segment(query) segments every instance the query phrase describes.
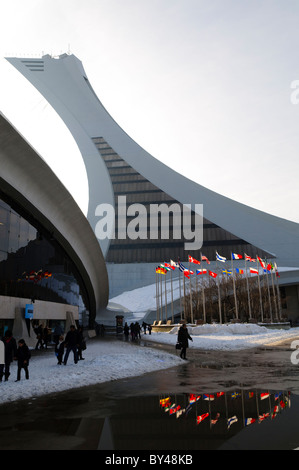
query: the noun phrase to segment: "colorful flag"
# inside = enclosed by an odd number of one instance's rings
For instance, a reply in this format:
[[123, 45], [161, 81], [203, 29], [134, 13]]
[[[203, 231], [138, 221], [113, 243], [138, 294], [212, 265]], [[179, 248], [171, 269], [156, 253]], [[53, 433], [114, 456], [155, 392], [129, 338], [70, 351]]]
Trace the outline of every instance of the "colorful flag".
[[258, 256], [257, 257], [257, 258], [262, 268], [265, 269], [265, 264], [263, 260]]
[[242, 255], [237, 254], [233, 253], [232, 254], [232, 258], [233, 260], [237, 260], [242, 259]]
[[168, 406], [171, 400], [170, 397], [168, 397], [166, 398], [160, 399], [160, 405], [163, 407], [165, 407], [167, 404]]
[[260, 395], [260, 399], [263, 400], [267, 398], [269, 398], [270, 394], [269, 396], [269, 393], [261, 393]]
[[186, 271], [187, 269], [180, 261], [179, 266], [179, 270], [182, 272]]
[[216, 397], [217, 395], [217, 399], [218, 398], [225, 395], [225, 393], [223, 392], [217, 392]]
[[210, 263], [210, 262], [206, 256], [202, 255], [201, 257], [202, 261], [206, 261], [209, 265]]
[[256, 269], [252, 268], [250, 268], [250, 273], [257, 274], [260, 272]]
[[193, 262], [192, 263], [200, 265], [200, 261], [199, 261], [195, 259], [189, 255], [189, 262]]
[[211, 419], [211, 425], [215, 425], [218, 421], [220, 417], [220, 413], [217, 413], [215, 417], [215, 419]]
[[245, 421], [245, 426], [247, 426], [254, 423], [255, 421], [256, 423], [256, 419], [254, 418], [246, 418]]
[[213, 394], [203, 394], [203, 400], [209, 401], [213, 401], [215, 398]]
[[157, 267], [156, 269], [156, 273], [166, 275], [167, 271], [166, 269], [161, 267]]
[[164, 262], [164, 266], [167, 268], [174, 270], [175, 270], [175, 267], [172, 265], [168, 263]]
[[231, 394], [231, 398], [235, 399], [236, 398], [241, 396], [241, 393], [239, 392], [235, 392]]
[[170, 260], [171, 267], [172, 265], [174, 268], [179, 267], [179, 264], [176, 262], [172, 260]]
[[209, 270], [208, 272], [211, 277], [216, 278], [217, 276], [217, 274]]
[[232, 271], [230, 270], [222, 270], [223, 275], [224, 274], [231, 275], [232, 273]]
[[244, 274], [244, 270], [239, 268], [236, 268], [236, 273], [243, 274]]
[[248, 261], [252, 262], [256, 262], [256, 259], [251, 258], [251, 257], [246, 254], [245, 255], [245, 260]]
[[218, 261], [225, 262], [227, 259], [224, 257], [219, 255], [217, 251], [216, 252], [216, 258]]
[[238, 418], [235, 416], [232, 417], [227, 420], [227, 424], [229, 430], [230, 426], [238, 421]]
[[274, 419], [278, 413], [279, 412], [279, 408], [277, 404], [276, 406], [274, 406], [273, 412], [271, 418], [272, 419]]
[[259, 422], [262, 422], [263, 421], [271, 415], [268, 413], [264, 413], [261, 415], [259, 415]]
[[196, 274], [199, 275], [207, 273], [207, 269], [198, 269], [200, 270], [196, 270]]
[[196, 421], [197, 425], [198, 424], [200, 423], [209, 416], [209, 413], [205, 413], [202, 415], [197, 416]]

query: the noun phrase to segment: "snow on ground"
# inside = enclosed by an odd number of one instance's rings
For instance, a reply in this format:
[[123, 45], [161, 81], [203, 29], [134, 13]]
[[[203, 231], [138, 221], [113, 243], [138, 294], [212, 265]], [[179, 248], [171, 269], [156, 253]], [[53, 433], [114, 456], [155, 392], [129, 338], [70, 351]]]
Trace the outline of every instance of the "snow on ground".
[[[29, 367], [30, 379], [26, 380], [22, 369], [21, 382], [16, 382], [17, 368], [16, 362], [12, 363], [9, 381], [0, 383], [0, 404], [20, 399], [32, 399], [42, 395], [119, 379], [138, 376], [148, 372], [164, 369], [182, 364], [181, 360], [175, 351], [178, 327], [174, 327], [169, 333], [154, 333], [141, 336], [148, 341], [153, 341], [173, 345], [173, 355], [147, 347], [141, 347], [136, 344], [112, 339], [108, 340], [94, 339], [87, 342], [87, 349], [84, 353], [85, 360], [74, 364], [72, 351], [70, 354], [67, 365], [58, 365], [53, 349], [49, 351], [42, 351], [37, 355], [32, 355]], [[266, 345], [273, 344], [283, 340], [299, 338], [299, 328], [294, 328], [287, 330], [278, 329], [272, 330], [257, 325], [243, 324], [222, 325], [210, 324], [194, 327], [187, 327], [194, 341], [189, 343], [191, 348], [198, 348], [206, 350], [229, 350], [234, 351]]]
[[[188, 331], [193, 340], [189, 342], [189, 347], [207, 350], [214, 350], [233, 351], [257, 347], [259, 346], [275, 344], [284, 340], [299, 338], [299, 328], [293, 328], [288, 330], [280, 329], [272, 329], [254, 324], [208, 324], [194, 327], [188, 326]], [[169, 333], [155, 333], [151, 335], [147, 335], [147, 340], [151, 341], [155, 341], [166, 344], [174, 344], [177, 336], [178, 327], [174, 327]]]
[[86, 359], [74, 364], [73, 353], [71, 352], [66, 366], [57, 364], [57, 360], [52, 347], [52, 353], [47, 350], [42, 351], [37, 355], [32, 354], [29, 365], [29, 380], [25, 379], [24, 369], [21, 373], [21, 381], [15, 382], [17, 375], [17, 363], [13, 362], [10, 369], [11, 374], [8, 381], [0, 382], [0, 404], [10, 401], [40, 396], [49, 393], [53, 393], [89, 385], [130, 377], [138, 376], [151, 371], [163, 369], [175, 366], [181, 363], [181, 359], [174, 355], [156, 351], [150, 348], [139, 347], [138, 345], [124, 342], [117, 340], [105, 341], [97, 340], [87, 341], [87, 347], [82, 356]]

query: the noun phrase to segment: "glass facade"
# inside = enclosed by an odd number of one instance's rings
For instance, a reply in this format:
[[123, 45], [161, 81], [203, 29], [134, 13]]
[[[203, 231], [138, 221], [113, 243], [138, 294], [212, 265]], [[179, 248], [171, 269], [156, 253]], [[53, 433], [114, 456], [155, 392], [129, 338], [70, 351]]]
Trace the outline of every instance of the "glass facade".
[[10, 200], [0, 190], [0, 295], [68, 304], [78, 306], [81, 318], [89, 314], [89, 303], [85, 288], [76, 267], [56, 241], [34, 221], [34, 226], [30, 219], [30, 215], [25, 213], [15, 202]]
[[[127, 206], [136, 203], [141, 204], [146, 207], [152, 204], [166, 203], [169, 207], [173, 204], [178, 204], [182, 211], [183, 205], [154, 185], [132, 167], [113, 150], [103, 137], [94, 137], [93, 141], [105, 163], [110, 175], [115, 197], [116, 225], [116, 234], [118, 219], [118, 196], [126, 196]], [[157, 239], [150, 238], [149, 230], [150, 224], [148, 219], [146, 226], [148, 231], [145, 237], [134, 240], [129, 238], [112, 240], [110, 246], [106, 261], [116, 263], [157, 262], [166, 261], [170, 259], [177, 260], [186, 260], [189, 255], [199, 260], [200, 252], [190, 250], [186, 252], [184, 247], [186, 240], [183, 236], [179, 239], [173, 236], [175, 230], [179, 229], [183, 235], [183, 226], [178, 227], [173, 223], [174, 219], [170, 215], [169, 232], [169, 239], [162, 239], [160, 231]], [[274, 257], [263, 250], [258, 249], [252, 245], [204, 218], [203, 223], [203, 240], [202, 253], [210, 259], [215, 259], [215, 250], [219, 252], [230, 260], [231, 252], [242, 253], [255, 257], [258, 252], [260, 257]], [[191, 216], [191, 224], [190, 228], [193, 232], [195, 225], [194, 212]], [[130, 224], [130, 217], [127, 217], [127, 224]]]

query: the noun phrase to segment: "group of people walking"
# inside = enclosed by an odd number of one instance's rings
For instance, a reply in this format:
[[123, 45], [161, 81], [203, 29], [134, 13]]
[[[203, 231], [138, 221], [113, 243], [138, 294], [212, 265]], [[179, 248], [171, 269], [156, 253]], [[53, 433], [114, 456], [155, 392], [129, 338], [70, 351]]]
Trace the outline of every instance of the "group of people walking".
[[[24, 339], [21, 339], [17, 342], [13, 335], [11, 330], [7, 330], [1, 340], [3, 342], [4, 356], [4, 363], [0, 365], [0, 382], [8, 380], [11, 374], [10, 370], [13, 360], [18, 362], [16, 383], [21, 380], [21, 371], [24, 369], [26, 379], [29, 380], [29, 363], [31, 356], [30, 350]], [[64, 339], [63, 334], [57, 335], [54, 336], [55, 348], [55, 354], [58, 361], [58, 365], [62, 364], [66, 365], [71, 351], [73, 352], [75, 365], [80, 360], [85, 360], [82, 356], [82, 351], [86, 349], [86, 344], [83, 335], [83, 327], [79, 325], [78, 329], [72, 324]], [[39, 343], [41, 338], [37, 337]], [[43, 348], [44, 344], [39, 347]]]
[[10, 375], [10, 367], [12, 362], [16, 360], [18, 364], [17, 373], [17, 377], [16, 382], [21, 380], [21, 370], [24, 369], [25, 373], [25, 377], [28, 381], [29, 377], [29, 361], [31, 357], [31, 353], [23, 338], [19, 340], [18, 345], [12, 334], [11, 330], [7, 330], [2, 340], [4, 344], [4, 363], [0, 365], [0, 381], [1, 383], [4, 377], [7, 382]]
[[143, 322], [141, 327], [139, 323], [140, 322], [132, 322], [129, 327], [126, 321], [124, 328], [124, 334], [126, 339], [128, 339], [131, 334], [131, 340], [134, 341], [137, 339], [141, 339], [141, 332], [143, 327], [144, 334], [146, 334], [146, 329], [148, 329], [149, 334], [151, 334], [152, 326]]
[[74, 359], [74, 363], [77, 364], [79, 360], [84, 360], [84, 357], [82, 357], [82, 351], [86, 349], [86, 344], [83, 335], [83, 327], [79, 326], [77, 330], [75, 325], [71, 325], [70, 329], [65, 338], [63, 335], [60, 335], [55, 345], [55, 353], [57, 357], [58, 363], [56, 364], [60, 365], [62, 364], [66, 365], [71, 351], [73, 352]]

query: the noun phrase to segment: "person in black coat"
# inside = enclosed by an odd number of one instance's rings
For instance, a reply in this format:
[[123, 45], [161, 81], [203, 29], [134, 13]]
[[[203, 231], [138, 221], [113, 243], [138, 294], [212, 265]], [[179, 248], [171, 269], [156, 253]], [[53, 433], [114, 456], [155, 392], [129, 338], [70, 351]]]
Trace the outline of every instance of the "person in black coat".
[[69, 331], [66, 336], [65, 341], [66, 350], [63, 363], [66, 365], [70, 351], [73, 351], [75, 364], [79, 363], [78, 362], [78, 336], [77, 331], [74, 325], [71, 325]]
[[31, 356], [30, 350], [23, 339], [20, 339], [18, 343], [18, 347], [17, 351], [16, 356], [18, 363], [17, 380], [15, 381], [20, 381], [21, 375], [21, 369], [23, 368], [25, 372], [25, 376], [28, 381], [29, 377], [29, 369], [28, 371], [29, 364], [29, 360]]
[[62, 364], [63, 357], [65, 345], [65, 343], [63, 335], [61, 335], [58, 340], [58, 341], [55, 345], [55, 354], [57, 358], [58, 362], [57, 364], [60, 365]]
[[187, 326], [184, 322], [180, 328], [178, 333], [178, 337], [177, 340], [181, 345], [182, 346], [180, 356], [182, 359], [186, 359], [186, 349], [187, 349], [189, 344], [188, 341], [189, 340], [193, 341], [193, 340], [189, 334], [188, 331]]
[[[17, 346], [16, 341], [12, 334], [12, 330], [7, 330], [2, 340], [4, 344], [5, 352], [5, 364], [0, 364], [0, 383], [2, 380], [4, 374], [5, 378], [5, 381], [7, 381], [9, 376], [10, 376], [10, 365], [13, 361], [16, 356], [17, 350]], [[4, 371], [5, 368], [5, 373]]]

